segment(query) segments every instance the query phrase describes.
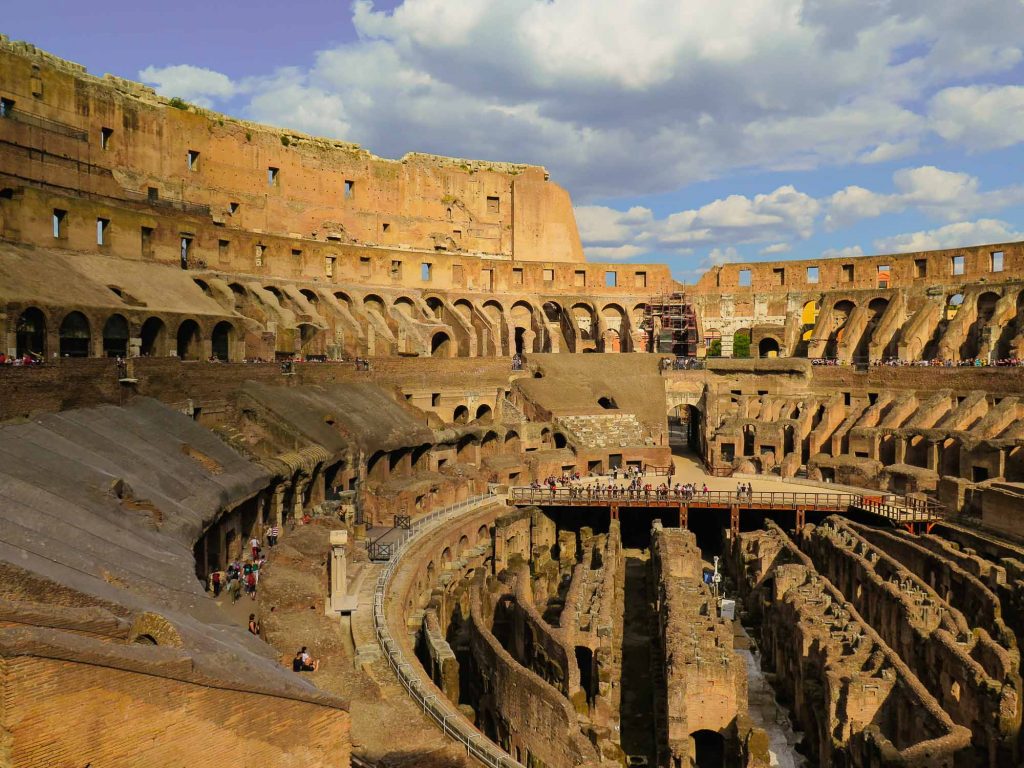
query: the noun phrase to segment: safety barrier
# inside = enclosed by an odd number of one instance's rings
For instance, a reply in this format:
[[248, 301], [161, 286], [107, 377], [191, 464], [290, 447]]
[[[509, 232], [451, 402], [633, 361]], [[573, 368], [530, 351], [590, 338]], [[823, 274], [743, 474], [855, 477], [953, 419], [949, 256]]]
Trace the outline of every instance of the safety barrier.
[[377, 639], [384, 656], [407, 692], [417, 703], [441, 728], [444, 734], [461, 743], [469, 755], [490, 768], [522, 768], [521, 764], [515, 761], [468, 723], [462, 715], [431, 684], [425, 683], [415, 669], [416, 661], [408, 662], [388, 629], [384, 609], [384, 599], [397, 568], [411, 541], [429, 532], [462, 513], [497, 499], [489, 493], [474, 497], [436, 511], [416, 520], [394, 546], [390, 560], [378, 579], [374, 593], [373, 619]]

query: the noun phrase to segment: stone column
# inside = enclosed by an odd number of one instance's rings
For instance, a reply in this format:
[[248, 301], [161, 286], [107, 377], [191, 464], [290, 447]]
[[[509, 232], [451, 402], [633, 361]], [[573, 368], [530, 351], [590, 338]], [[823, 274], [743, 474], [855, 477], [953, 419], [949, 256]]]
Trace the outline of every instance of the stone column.
[[346, 567], [347, 569], [346, 551], [348, 532], [343, 530], [331, 530], [330, 537], [331, 552], [330, 557], [330, 596], [329, 605], [331, 613], [345, 609], [347, 592]]

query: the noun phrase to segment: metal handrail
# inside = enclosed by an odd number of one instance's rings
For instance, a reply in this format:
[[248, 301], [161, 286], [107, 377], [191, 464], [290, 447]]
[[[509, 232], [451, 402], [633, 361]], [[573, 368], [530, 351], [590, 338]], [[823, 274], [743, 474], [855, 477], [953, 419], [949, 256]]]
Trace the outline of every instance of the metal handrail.
[[496, 498], [488, 492], [433, 512], [416, 520], [394, 546], [392, 557], [380, 575], [374, 590], [373, 619], [377, 639], [383, 654], [404, 688], [414, 700], [441, 728], [443, 733], [464, 745], [468, 754], [490, 768], [522, 768], [521, 764], [514, 760], [467, 722], [445, 697], [436, 695], [436, 689], [427, 689], [412, 663], [406, 660], [402, 651], [387, 627], [384, 606], [384, 599], [397, 568], [410, 543], [461, 513]]
[[689, 496], [670, 488], [666, 491], [636, 489], [630, 490], [601, 490], [591, 485], [549, 488], [515, 487], [509, 489], [509, 504], [522, 504], [578, 506], [614, 504], [628, 506], [649, 506], [653, 507], [686, 505], [697, 508], [737, 506], [743, 508], [792, 508], [805, 507], [809, 509], [842, 511], [854, 507], [901, 522], [924, 522], [944, 517], [942, 507], [934, 501], [882, 493], [875, 494], [839, 492], [795, 492], [757, 491], [745, 493], [721, 491], [696, 492]]

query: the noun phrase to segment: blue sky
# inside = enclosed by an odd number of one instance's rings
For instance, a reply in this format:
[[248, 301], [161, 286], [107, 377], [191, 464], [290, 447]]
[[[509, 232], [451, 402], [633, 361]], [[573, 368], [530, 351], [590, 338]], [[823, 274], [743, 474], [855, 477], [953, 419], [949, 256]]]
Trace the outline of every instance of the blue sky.
[[686, 281], [716, 262], [914, 250], [1023, 239], [1024, 187], [1018, 181], [1024, 135], [1024, 5], [1018, 0], [706, 0], [434, 0], [199, 3], [108, 2], [101, 6], [39, 0], [5, 9], [0, 31], [87, 66], [90, 71], [144, 80], [165, 94], [250, 119], [358, 142], [381, 156], [397, 157], [409, 151], [544, 164], [572, 194], [585, 247], [590, 260], [664, 261]]

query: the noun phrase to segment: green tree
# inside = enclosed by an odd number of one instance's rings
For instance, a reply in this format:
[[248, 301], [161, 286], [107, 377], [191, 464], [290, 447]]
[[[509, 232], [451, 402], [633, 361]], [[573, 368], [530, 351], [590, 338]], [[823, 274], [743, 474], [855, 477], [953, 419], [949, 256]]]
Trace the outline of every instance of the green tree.
[[708, 356], [715, 357], [721, 356], [722, 352], [722, 343], [720, 339], [713, 339], [710, 344], [708, 351]]
[[750, 358], [750, 347], [751, 339], [748, 331], [739, 331], [734, 334], [733, 353], [733, 357], [738, 358]]

